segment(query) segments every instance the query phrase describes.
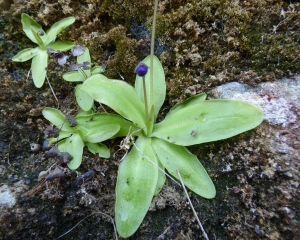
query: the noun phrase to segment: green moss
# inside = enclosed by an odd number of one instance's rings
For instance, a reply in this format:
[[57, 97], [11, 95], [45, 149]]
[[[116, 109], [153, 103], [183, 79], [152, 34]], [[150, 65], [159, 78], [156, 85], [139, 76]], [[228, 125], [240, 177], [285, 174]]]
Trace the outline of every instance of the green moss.
[[[156, 32], [155, 34], [157, 38], [165, 36], [170, 30], [170, 26], [171, 27], [166, 17], [158, 13], [156, 21]], [[151, 31], [152, 21], [153, 23], [153, 18], [151, 17], [149, 18], [148, 19], [146, 25], [148, 30]]]
[[203, 65], [204, 70], [209, 74], [210, 73], [214, 73], [216, 69], [220, 65], [220, 61], [218, 57], [219, 56], [214, 56], [210, 58], [209, 58]]
[[138, 22], [142, 22], [148, 17], [152, 15], [153, 11], [153, 1], [144, 0], [138, 1], [125, 0], [121, 3], [117, 1], [118, 2], [113, 2], [109, 0], [105, 0], [101, 5], [102, 11], [108, 14], [116, 24], [122, 24], [126, 26], [129, 26], [131, 21], [133, 19]]
[[247, 37], [249, 41], [248, 42], [249, 47], [252, 48], [256, 47], [260, 47], [262, 43], [262, 38], [263, 34], [258, 32], [250, 32], [252, 33], [248, 33]]
[[[170, 2], [166, 1], [159, 2], [156, 30], [156, 34], [164, 43], [170, 57], [165, 63], [167, 75], [170, 79], [170, 97], [179, 101], [187, 87], [195, 84], [194, 78], [203, 78], [205, 84], [204, 91], [218, 83], [227, 82], [225, 78], [219, 79], [213, 84], [210, 75], [217, 76], [223, 75], [227, 72], [234, 74], [230, 79], [240, 79], [243, 71], [254, 71], [258, 78], [264, 80], [260, 76], [272, 76], [277, 77], [298, 72], [300, 68], [299, 49], [299, 33], [300, 4], [290, 5], [281, 1], [273, 2], [264, 0], [247, 2], [224, 0], [220, 1], [214, 0], [191, 1], [187, 0]], [[64, 39], [74, 40], [78, 43], [89, 47], [94, 63], [99, 65], [106, 63], [108, 68], [113, 68], [122, 74], [126, 81], [133, 82], [135, 65], [143, 58], [139, 47], [143, 47], [143, 42], [139, 43], [129, 34], [133, 19], [138, 25], [147, 21], [147, 29], [151, 28], [152, 21], [153, 3], [146, 0], [135, 2], [128, 0], [118, 2], [104, 1], [100, 3], [96, 1], [79, 3], [75, 1], [64, 3], [59, 2], [30, 0], [26, 5], [15, 2], [8, 11], [4, 13], [4, 20], [8, 23], [5, 27], [4, 31], [8, 38], [20, 37], [19, 44], [27, 43], [20, 27], [17, 35], [13, 35], [12, 27], [8, 27], [10, 22], [14, 26], [19, 26], [19, 17], [22, 12], [26, 12], [31, 15], [46, 28], [57, 20], [75, 14], [77, 21], [66, 31], [60, 37]], [[195, 54], [200, 55], [196, 65], [190, 55]], [[107, 73], [109, 77], [120, 78], [118, 74], [111, 71]], [[279, 9], [284, 9], [285, 15], [280, 15]]]

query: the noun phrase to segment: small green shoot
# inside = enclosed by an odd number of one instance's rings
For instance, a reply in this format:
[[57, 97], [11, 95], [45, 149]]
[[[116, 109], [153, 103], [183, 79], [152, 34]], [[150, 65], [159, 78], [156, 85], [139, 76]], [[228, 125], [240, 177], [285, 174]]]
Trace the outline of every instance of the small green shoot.
[[42, 28], [36, 21], [27, 14], [23, 13], [21, 17], [22, 19], [23, 30], [27, 36], [30, 40], [39, 46], [35, 48], [28, 48], [24, 49], [12, 58], [12, 61], [19, 62], [23, 62], [32, 59], [31, 68], [33, 81], [36, 87], [39, 88], [43, 85], [46, 77], [47, 68], [48, 64], [48, 56], [47, 47], [50, 47], [52, 49], [62, 51], [66, 51], [72, 48], [74, 44], [72, 42], [64, 41], [55, 41], [58, 34], [67, 27], [73, 23], [74, 23], [75, 19], [74, 17], [68, 17], [57, 22], [46, 32]]
[[58, 144], [58, 149], [62, 152], [68, 152], [72, 157], [71, 161], [68, 163], [68, 167], [73, 170], [77, 169], [81, 164], [84, 145], [86, 146], [90, 152], [94, 154], [98, 153], [100, 157], [106, 158], [110, 158], [110, 151], [102, 142], [113, 137], [124, 136], [126, 135], [129, 128], [136, 129], [132, 124], [121, 117], [117, 115], [104, 113], [80, 112], [75, 118], [76, 124], [69, 123], [65, 115], [58, 110], [53, 108], [45, 108], [42, 112], [44, 117], [60, 130], [59, 137], [50, 139], [50, 144]]
[[[83, 82], [91, 76], [96, 74], [100, 74], [104, 72], [104, 68], [100, 66], [95, 66], [91, 69], [89, 68], [85, 68], [85, 64], [87, 64], [91, 65], [91, 59], [90, 54], [88, 48], [85, 48], [85, 50], [83, 54], [77, 57], [77, 64], [79, 65], [78, 70], [65, 73], [63, 75], [64, 80], [71, 82]], [[82, 84], [78, 84], [75, 89], [75, 95], [78, 105], [85, 111], [89, 111], [93, 106], [93, 98], [89, 96], [86, 92], [81, 90]], [[79, 66], [83, 64], [83, 67]]]

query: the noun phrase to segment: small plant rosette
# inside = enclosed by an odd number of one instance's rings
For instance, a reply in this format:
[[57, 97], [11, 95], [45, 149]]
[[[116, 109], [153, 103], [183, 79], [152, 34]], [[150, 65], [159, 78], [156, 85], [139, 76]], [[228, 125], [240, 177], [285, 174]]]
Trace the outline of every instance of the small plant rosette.
[[12, 58], [12, 61], [19, 62], [23, 62], [32, 59], [31, 68], [32, 76], [34, 84], [37, 88], [41, 88], [44, 83], [46, 77], [48, 62], [48, 57], [47, 47], [50, 47], [52, 49], [60, 51], [66, 51], [72, 48], [74, 44], [73, 42], [63, 41], [55, 41], [58, 34], [63, 30], [70, 25], [75, 22], [75, 17], [68, 17], [61, 20], [53, 24], [49, 30], [46, 33], [39, 24], [32, 18], [28, 14], [23, 13], [21, 17], [22, 26], [24, 31], [26, 35], [30, 40], [39, 46], [35, 48], [28, 48], [24, 49]]

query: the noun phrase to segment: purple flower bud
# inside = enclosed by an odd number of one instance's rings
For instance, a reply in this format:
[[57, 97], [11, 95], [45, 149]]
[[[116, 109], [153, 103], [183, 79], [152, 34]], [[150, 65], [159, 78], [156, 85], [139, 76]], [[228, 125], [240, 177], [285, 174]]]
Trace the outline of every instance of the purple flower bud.
[[138, 76], [143, 77], [147, 74], [148, 68], [148, 66], [142, 62], [140, 62], [135, 69], [135, 72]]

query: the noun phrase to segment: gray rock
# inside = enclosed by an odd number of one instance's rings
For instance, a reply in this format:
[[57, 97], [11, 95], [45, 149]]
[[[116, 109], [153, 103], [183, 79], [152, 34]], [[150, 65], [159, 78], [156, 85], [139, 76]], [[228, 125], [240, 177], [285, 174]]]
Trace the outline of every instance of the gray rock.
[[227, 83], [217, 87], [210, 92], [216, 98], [233, 99], [237, 99], [243, 101], [248, 102], [260, 107], [263, 111], [265, 115], [265, 120], [272, 124], [279, 125], [285, 127], [292, 123], [295, 123], [297, 119], [297, 113], [294, 111], [299, 111], [300, 107], [300, 76], [297, 76], [292, 79], [290, 78], [285, 78], [281, 80], [274, 82], [267, 82], [259, 84], [257, 88], [253, 88], [247, 85], [236, 82]]

